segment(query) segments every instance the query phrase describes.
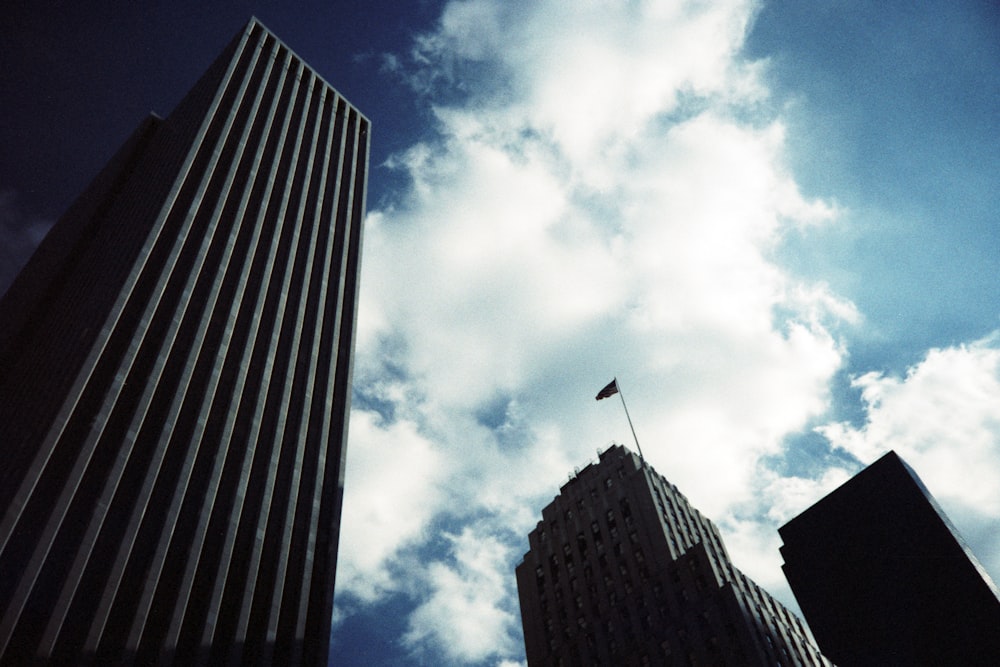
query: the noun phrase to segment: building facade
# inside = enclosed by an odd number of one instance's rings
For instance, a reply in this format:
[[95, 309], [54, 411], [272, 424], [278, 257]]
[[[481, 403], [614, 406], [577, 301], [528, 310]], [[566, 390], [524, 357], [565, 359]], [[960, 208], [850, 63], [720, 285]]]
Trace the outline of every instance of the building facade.
[[51, 231], [0, 302], [0, 639], [1, 664], [239, 663], [326, 664], [329, 649], [369, 146], [369, 121], [257, 21], [252, 19], [167, 118], [147, 118]]
[[981, 666], [1000, 665], [1000, 593], [914, 471], [891, 451], [779, 529], [785, 574], [824, 654], [841, 666], [946, 665]]
[[529, 535], [530, 549], [516, 570], [528, 666], [626, 665], [827, 665], [799, 619], [732, 565], [716, 527], [697, 511], [673, 485], [624, 447], [615, 444], [599, 455], [599, 460], [578, 471], [542, 513], [543, 519]]

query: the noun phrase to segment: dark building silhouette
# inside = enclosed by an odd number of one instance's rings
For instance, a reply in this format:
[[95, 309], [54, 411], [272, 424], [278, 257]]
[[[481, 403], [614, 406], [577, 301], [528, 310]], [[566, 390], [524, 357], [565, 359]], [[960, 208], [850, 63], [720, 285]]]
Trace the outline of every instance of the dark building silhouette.
[[840, 666], [953, 665], [1000, 665], [1000, 600], [996, 588], [914, 471], [892, 451], [779, 529], [783, 542], [784, 572], [823, 653]]
[[800, 620], [731, 564], [715, 525], [700, 514], [674, 486], [625, 448], [614, 444], [561, 488], [558, 496], [542, 512], [543, 519], [529, 535], [530, 549], [516, 571], [528, 666], [629, 665], [827, 665]]
[[0, 656], [2, 664], [235, 663], [326, 664], [331, 626], [369, 143], [369, 122], [262, 25], [253, 19], [166, 119], [147, 118], [50, 232], [0, 303]]

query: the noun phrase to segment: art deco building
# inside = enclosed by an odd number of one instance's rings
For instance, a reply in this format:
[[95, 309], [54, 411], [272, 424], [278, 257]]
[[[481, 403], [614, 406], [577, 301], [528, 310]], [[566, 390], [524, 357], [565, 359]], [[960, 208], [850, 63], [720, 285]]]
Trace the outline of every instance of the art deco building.
[[891, 451], [781, 528], [785, 574], [824, 654], [841, 666], [950, 665], [975, 666], [1000, 665], [1000, 594], [914, 471]]
[[558, 496], [542, 512], [543, 519], [529, 535], [530, 550], [516, 570], [528, 666], [628, 665], [827, 665], [799, 619], [732, 565], [715, 525], [691, 506], [679, 490], [623, 446], [612, 445], [562, 487]]
[[3, 664], [237, 663], [326, 664], [331, 622], [368, 155], [370, 122], [255, 19], [246, 26], [167, 118], [147, 118], [50, 232], [0, 303], [0, 658]]

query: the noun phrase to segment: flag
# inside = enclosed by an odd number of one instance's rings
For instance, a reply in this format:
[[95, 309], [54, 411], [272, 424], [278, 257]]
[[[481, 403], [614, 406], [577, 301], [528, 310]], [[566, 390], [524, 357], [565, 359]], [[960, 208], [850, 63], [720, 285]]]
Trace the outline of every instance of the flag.
[[597, 394], [596, 400], [600, 400], [611, 396], [618, 393], [618, 389], [616, 379], [614, 379]]

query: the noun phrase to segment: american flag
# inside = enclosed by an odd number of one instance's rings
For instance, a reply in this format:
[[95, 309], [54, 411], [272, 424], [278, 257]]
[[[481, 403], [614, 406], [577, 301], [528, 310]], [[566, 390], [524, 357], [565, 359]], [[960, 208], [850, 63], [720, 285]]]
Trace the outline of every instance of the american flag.
[[600, 400], [611, 396], [618, 393], [617, 381], [614, 379], [600, 391], [596, 396], [596, 400]]

